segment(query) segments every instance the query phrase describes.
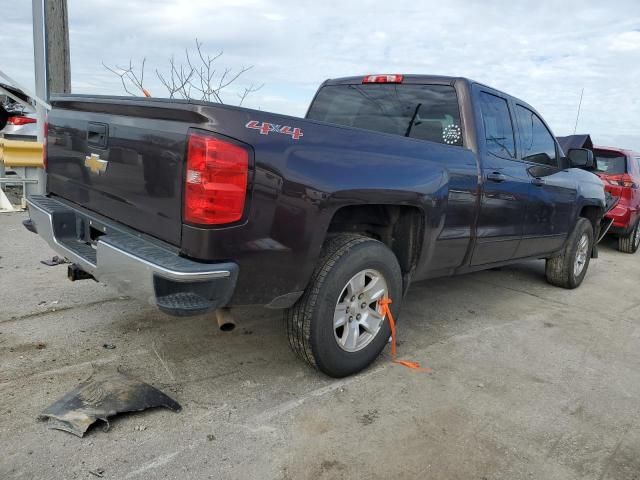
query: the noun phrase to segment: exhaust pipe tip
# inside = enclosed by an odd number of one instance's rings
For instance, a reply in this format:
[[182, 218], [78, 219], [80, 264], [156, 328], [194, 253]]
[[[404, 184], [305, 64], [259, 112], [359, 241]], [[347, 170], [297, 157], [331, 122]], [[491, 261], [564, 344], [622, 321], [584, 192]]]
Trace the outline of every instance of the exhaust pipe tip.
[[217, 310], [216, 311], [216, 319], [220, 330], [224, 332], [230, 332], [234, 330], [236, 326], [236, 322], [231, 313], [229, 308], [222, 308]]

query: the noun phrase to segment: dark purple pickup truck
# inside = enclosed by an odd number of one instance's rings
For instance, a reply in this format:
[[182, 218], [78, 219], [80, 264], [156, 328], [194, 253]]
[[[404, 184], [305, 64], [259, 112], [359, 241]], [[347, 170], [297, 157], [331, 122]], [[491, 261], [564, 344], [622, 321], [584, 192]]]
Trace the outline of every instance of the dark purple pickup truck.
[[257, 305], [284, 310], [287, 333], [293, 349], [307, 362], [333, 377], [355, 373], [373, 361], [386, 344], [390, 331], [378, 301], [391, 297], [393, 314], [398, 314], [404, 294], [412, 281], [485, 269], [529, 259], [546, 259], [546, 277], [554, 285], [573, 289], [582, 283], [600, 233], [600, 222], [606, 207], [602, 181], [581, 168], [593, 165], [592, 152], [576, 149], [564, 154], [541, 116], [525, 102], [468, 79], [417, 75], [379, 75], [328, 80], [319, 88], [305, 119], [204, 102], [74, 95], [53, 98], [48, 123], [46, 156], [48, 195], [28, 198], [30, 219], [24, 223], [74, 264], [68, 269], [71, 279], [94, 278], [150, 303], [171, 315], [193, 315], [237, 305]]

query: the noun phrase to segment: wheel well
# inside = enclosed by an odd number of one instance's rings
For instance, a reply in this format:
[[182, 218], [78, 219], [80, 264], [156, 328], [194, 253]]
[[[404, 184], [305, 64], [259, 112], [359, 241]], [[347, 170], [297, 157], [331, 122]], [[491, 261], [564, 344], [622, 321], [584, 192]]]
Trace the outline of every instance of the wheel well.
[[599, 207], [595, 206], [586, 206], [582, 208], [579, 216], [587, 219], [591, 222], [593, 229], [594, 233], [594, 237], [598, 237], [600, 226], [600, 222], [602, 218], [603, 214], [603, 209]]
[[334, 215], [328, 229], [328, 234], [343, 233], [343, 232], [358, 233], [374, 238], [386, 244], [393, 252], [397, 258], [403, 273], [409, 273], [417, 262], [419, 253], [424, 222], [424, 216], [421, 210], [415, 207], [379, 204], [348, 206], [340, 208]]

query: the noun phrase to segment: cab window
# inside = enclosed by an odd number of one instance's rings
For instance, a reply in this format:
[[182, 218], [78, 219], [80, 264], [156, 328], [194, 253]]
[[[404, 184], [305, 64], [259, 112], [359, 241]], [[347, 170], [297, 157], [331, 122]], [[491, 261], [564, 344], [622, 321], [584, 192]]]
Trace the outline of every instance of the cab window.
[[516, 158], [514, 135], [513, 127], [507, 102], [505, 99], [486, 92], [481, 92], [480, 97], [480, 108], [482, 115], [485, 133], [485, 138], [487, 149], [490, 154], [501, 158], [512, 159]]
[[553, 137], [540, 118], [533, 112], [527, 108], [520, 105], [516, 105], [516, 113], [521, 137], [522, 157], [524, 161], [545, 165], [558, 166], [558, 161], [555, 142]]
[[450, 145], [463, 146], [463, 134], [456, 90], [451, 85], [387, 84], [372, 84], [351, 85], [327, 85], [319, 91], [308, 112], [307, 118], [330, 123], [436, 142]]

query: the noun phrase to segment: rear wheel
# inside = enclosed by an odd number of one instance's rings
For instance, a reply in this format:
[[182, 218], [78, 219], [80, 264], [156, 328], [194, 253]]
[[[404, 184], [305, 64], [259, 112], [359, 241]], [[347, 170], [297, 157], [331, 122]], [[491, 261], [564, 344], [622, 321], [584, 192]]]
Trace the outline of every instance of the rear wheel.
[[386, 344], [390, 334], [389, 326], [378, 306], [378, 300], [385, 297], [393, 299], [392, 312], [396, 316], [402, 297], [402, 277], [397, 259], [387, 246], [376, 240], [360, 235], [342, 234], [327, 240], [311, 280], [300, 300], [290, 309], [285, 312], [285, 320], [290, 345], [296, 354], [311, 365], [331, 377], [343, 377], [358, 372], [374, 361]]
[[574, 230], [568, 239], [561, 255], [546, 260], [546, 277], [548, 282], [554, 285], [569, 289], [577, 288], [582, 282], [586, 274], [589, 264], [593, 248], [594, 236], [593, 228], [591, 222], [584, 218], [579, 218]]
[[634, 227], [628, 235], [618, 237], [618, 248], [621, 252], [630, 253], [635, 253], [640, 246], [640, 221], [637, 221]]

